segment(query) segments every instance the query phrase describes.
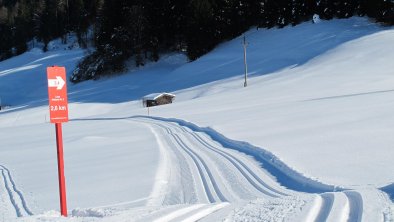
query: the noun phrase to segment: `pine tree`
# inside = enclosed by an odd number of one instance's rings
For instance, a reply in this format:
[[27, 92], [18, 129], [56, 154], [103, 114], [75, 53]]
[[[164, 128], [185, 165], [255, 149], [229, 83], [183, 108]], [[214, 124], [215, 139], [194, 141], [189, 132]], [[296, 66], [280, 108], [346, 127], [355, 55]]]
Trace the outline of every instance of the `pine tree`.
[[265, 0], [264, 5], [264, 11], [263, 24], [261, 27], [271, 28], [278, 25], [282, 27], [285, 26], [284, 16], [283, 6], [284, 0], [274, 1], [276, 0]]
[[389, 25], [394, 25], [394, 3], [391, 1], [386, 1], [383, 3], [382, 18], [382, 22], [383, 22]]
[[360, 7], [359, 14], [362, 15], [366, 15], [372, 18], [374, 18], [379, 22], [385, 23], [390, 25], [394, 25], [394, 4], [392, 1], [384, 0], [360, 0]]
[[277, 0], [276, 2], [276, 6], [275, 8], [277, 16], [276, 25], [281, 28], [291, 23], [292, 17], [292, 10], [293, 12], [292, 5], [292, 0]]
[[0, 60], [3, 60], [8, 58], [12, 56], [12, 50], [11, 52], [12, 44], [12, 37], [11, 28], [9, 25], [0, 23], [0, 34], [1, 32], [0, 39]]
[[333, 0], [334, 9], [334, 13], [335, 17], [340, 18], [348, 18], [354, 15], [356, 11], [357, 5], [357, 1], [355, 0], [335, 0], [334, 2]]
[[214, 14], [215, 0], [191, 0], [188, 13], [188, 23], [185, 32], [186, 39], [186, 43], [188, 48], [187, 52], [189, 57], [193, 60], [197, 58], [211, 50], [218, 42], [217, 38], [215, 38], [215, 29], [216, 31]]
[[291, 0], [290, 4], [291, 14], [291, 21], [290, 21], [293, 26], [305, 21], [310, 20], [315, 12], [316, 8], [316, 4], [315, 0]]
[[334, 0], [317, 0], [317, 14], [319, 14], [320, 18], [329, 20], [330, 19], [334, 18], [335, 14], [335, 7], [333, 1], [336, 1]]
[[126, 54], [131, 55], [135, 54], [136, 58], [136, 67], [144, 65], [144, 58], [143, 54], [146, 54], [147, 49], [149, 44], [147, 40], [147, 35], [149, 27], [147, 21], [148, 21], [144, 7], [141, 5], [126, 5], [123, 10], [125, 11], [127, 16], [126, 19], [126, 23], [124, 23], [124, 27], [127, 34], [126, 34], [130, 39], [126, 42], [131, 45], [129, 45], [131, 51]]
[[246, 28], [250, 28], [249, 27], [258, 25], [260, 22], [260, 13], [262, 13], [262, 4], [263, 0], [244, 0], [245, 4], [246, 25]]

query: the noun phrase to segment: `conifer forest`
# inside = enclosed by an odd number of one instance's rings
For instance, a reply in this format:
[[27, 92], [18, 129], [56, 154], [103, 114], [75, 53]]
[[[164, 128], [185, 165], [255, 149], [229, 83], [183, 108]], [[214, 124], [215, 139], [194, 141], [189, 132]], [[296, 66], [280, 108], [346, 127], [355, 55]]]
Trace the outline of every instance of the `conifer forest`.
[[72, 33], [76, 36], [80, 47], [88, 47], [95, 50], [83, 59], [71, 77], [71, 82], [77, 82], [102, 76], [121, 71], [125, 68], [125, 61], [130, 58], [134, 58], [135, 66], [142, 66], [148, 61], [157, 61], [162, 52], [177, 51], [184, 51], [190, 60], [194, 60], [213, 49], [217, 44], [240, 35], [251, 27], [262, 28], [281, 28], [287, 26], [294, 26], [302, 22], [310, 21], [316, 13], [321, 19], [346, 18], [354, 16], [367, 16], [372, 20], [383, 25], [394, 25], [394, 2], [390, 0], [142, 0], [0, 0], [0, 61], [20, 54], [36, 46], [37, 42], [43, 43], [42, 51], [46, 51], [50, 41], [59, 37], [65, 44], [68, 40], [67, 36]]

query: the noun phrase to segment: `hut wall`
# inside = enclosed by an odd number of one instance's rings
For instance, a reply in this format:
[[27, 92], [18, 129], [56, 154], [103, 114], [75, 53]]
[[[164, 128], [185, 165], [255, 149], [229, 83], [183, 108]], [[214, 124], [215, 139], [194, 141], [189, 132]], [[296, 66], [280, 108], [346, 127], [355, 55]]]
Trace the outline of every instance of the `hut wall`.
[[157, 101], [153, 100], [147, 100], [146, 103], [146, 107], [150, 107], [155, 106], [160, 104], [157, 104]]
[[172, 97], [168, 96], [164, 96], [160, 97], [156, 99], [157, 105], [160, 105], [172, 103]]

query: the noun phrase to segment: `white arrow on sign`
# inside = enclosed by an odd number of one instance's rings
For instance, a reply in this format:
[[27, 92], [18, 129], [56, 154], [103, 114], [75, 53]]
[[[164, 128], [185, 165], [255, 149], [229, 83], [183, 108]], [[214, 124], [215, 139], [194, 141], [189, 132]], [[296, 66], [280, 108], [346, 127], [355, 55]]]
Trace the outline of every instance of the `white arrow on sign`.
[[57, 90], [61, 90], [65, 84], [65, 81], [60, 76], [56, 76], [56, 79], [48, 79], [48, 87], [57, 87]]

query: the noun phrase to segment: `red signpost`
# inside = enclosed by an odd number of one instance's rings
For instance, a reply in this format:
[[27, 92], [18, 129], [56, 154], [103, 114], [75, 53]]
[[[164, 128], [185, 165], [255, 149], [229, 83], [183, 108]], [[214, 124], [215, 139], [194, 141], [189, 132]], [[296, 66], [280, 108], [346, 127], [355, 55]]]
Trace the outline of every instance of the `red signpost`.
[[61, 215], [67, 217], [66, 187], [65, 186], [64, 164], [63, 151], [62, 128], [62, 122], [68, 122], [68, 102], [67, 95], [66, 76], [66, 72], [64, 67], [59, 67], [55, 66], [53, 67], [47, 67], [48, 89], [49, 106], [50, 114], [50, 119], [51, 123], [55, 123], [56, 131], [57, 156], [58, 162], [58, 167], [59, 187], [60, 197]]

